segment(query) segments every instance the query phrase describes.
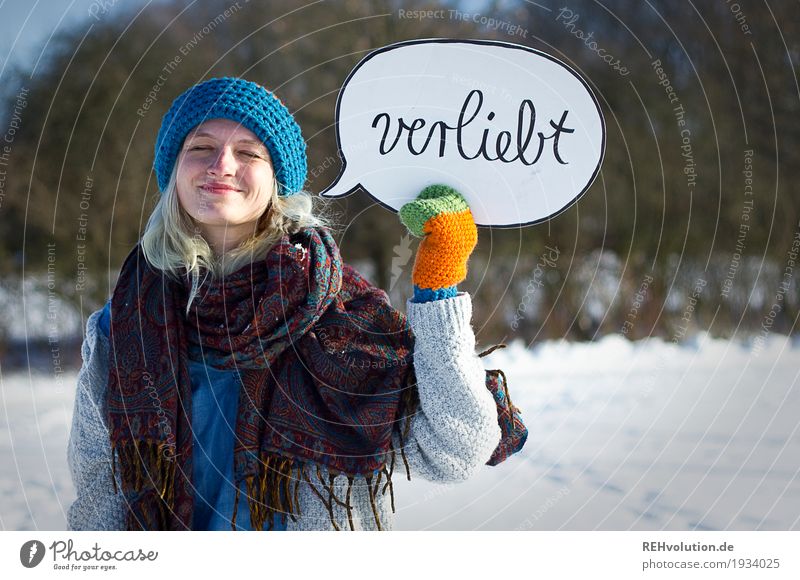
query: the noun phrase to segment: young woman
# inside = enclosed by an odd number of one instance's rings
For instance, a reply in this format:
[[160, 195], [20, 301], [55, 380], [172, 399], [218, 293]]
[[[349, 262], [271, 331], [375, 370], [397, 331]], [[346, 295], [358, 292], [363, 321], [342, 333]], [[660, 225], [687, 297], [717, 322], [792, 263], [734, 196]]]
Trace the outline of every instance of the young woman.
[[401, 220], [421, 241], [413, 270], [414, 296], [407, 304], [407, 318], [390, 306], [386, 293], [370, 284], [343, 261], [326, 223], [312, 213], [311, 199], [302, 189], [306, 176], [305, 142], [291, 114], [273, 93], [244, 79], [222, 78], [199, 83], [177, 98], [165, 116], [156, 142], [154, 167], [162, 195], [139, 242], [125, 261], [110, 301], [88, 319], [69, 447], [69, 463], [78, 497], [68, 510], [69, 529], [254, 529], [258, 530], [391, 529], [395, 500], [390, 480], [399, 454], [408, 478], [412, 472], [432, 481], [464, 481], [497, 455], [502, 446], [498, 396], [475, 350], [470, 295], [455, 288], [465, 277], [468, 258], [478, 240], [476, 227], [464, 198], [446, 186], [431, 186], [401, 210]]

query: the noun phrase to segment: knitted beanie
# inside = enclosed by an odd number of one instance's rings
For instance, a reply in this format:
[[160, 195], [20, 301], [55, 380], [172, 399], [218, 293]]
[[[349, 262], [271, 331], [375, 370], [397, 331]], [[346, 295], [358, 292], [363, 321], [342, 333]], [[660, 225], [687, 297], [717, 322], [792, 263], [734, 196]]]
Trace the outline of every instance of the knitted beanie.
[[290, 195], [302, 189], [307, 175], [306, 145], [298, 125], [283, 103], [271, 92], [256, 83], [238, 78], [225, 77], [211, 79], [191, 87], [175, 99], [162, 121], [156, 142], [154, 166], [160, 190], [165, 192], [179, 152], [188, 133], [204, 121], [217, 118], [228, 119], [239, 123], [254, 133], [266, 146], [270, 154], [276, 179], [279, 184], [279, 195]]

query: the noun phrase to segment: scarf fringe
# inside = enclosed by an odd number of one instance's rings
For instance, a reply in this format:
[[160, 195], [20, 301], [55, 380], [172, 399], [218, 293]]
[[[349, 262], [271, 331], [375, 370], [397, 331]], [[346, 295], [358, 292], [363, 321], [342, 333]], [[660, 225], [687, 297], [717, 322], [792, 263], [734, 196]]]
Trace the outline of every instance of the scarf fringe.
[[498, 343], [480, 353], [477, 357], [483, 357], [487, 356], [497, 349], [502, 348], [506, 348], [507, 346], [506, 344], [502, 343]]
[[[262, 530], [267, 520], [272, 521], [276, 515], [289, 516], [296, 522], [297, 516], [301, 515], [298, 497], [300, 479], [292, 476], [295, 465], [295, 459], [269, 454], [262, 454], [258, 472], [245, 478], [244, 482], [247, 490], [247, 501], [250, 515], [251, 527], [256, 530]], [[240, 493], [240, 482], [237, 482], [234, 500], [233, 514], [231, 520], [231, 529], [236, 531], [236, 522]], [[290, 489], [294, 482], [294, 490]]]
[[[329, 470], [327, 481], [319, 465], [313, 465], [316, 482], [309, 476], [309, 465], [296, 459], [262, 452], [259, 472], [244, 479], [252, 529], [261, 530], [267, 521], [279, 514], [290, 516], [294, 522], [301, 513], [299, 499], [299, 484], [305, 482], [327, 510], [333, 529], [341, 532], [342, 526], [336, 520], [334, 506], [345, 508], [349, 529], [354, 531], [352, 492], [357, 475]], [[392, 513], [396, 513], [393, 488], [391, 477], [393, 473], [396, 460], [394, 447], [391, 447], [390, 460], [375, 474], [362, 476], [366, 485], [376, 526], [379, 531], [385, 529], [378, 514], [377, 500], [378, 494], [384, 495], [389, 489]], [[335, 488], [336, 478], [341, 475], [347, 477], [347, 486], [344, 501], [337, 494]], [[237, 485], [231, 522], [231, 529], [236, 531], [236, 522], [240, 493]], [[384, 475], [387, 479], [380, 488]]]
[[119, 473], [122, 493], [141, 494], [137, 499], [128, 502], [128, 510], [126, 518], [127, 530], [169, 530], [169, 516], [173, 513], [174, 503], [174, 485], [177, 463], [174, 456], [166, 456], [167, 449], [174, 451], [174, 445], [159, 441], [135, 441], [112, 442], [112, 457], [111, 476], [115, 494], [119, 494], [116, 477], [118, 472], [117, 457], [120, 465]]
[[[518, 411], [518, 407], [514, 406], [511, 400], [506, 376], [504, 372], [500, 369], [493, 369], [493, 370], [486, 371], [490, 373], [496, 373], [502, 376], [503, 379], [502, 384], [503, 392], [505, 396], [504, 400], [505, 400], [507, 410], [511, 413]], [[487, 349], [478, 355], [480, 357], [484, 357], [490, 354], [495, 350], [501, 348], [505, 348], [508, 346], [503, 343], [498, 343]]]

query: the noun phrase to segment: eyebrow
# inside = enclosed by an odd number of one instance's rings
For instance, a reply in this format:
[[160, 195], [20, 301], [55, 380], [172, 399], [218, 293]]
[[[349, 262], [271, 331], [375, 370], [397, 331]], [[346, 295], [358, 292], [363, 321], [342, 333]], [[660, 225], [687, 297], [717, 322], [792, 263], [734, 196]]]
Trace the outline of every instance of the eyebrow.
[[[203, 137], [208, 137], [213, 139], [217, 137], [212, 134], [201, 131], [190, 133], [186, 138]], [[266, 147], [263, 142], [246, 138], [235, 141], [238, 143], [252, 144], [258, 146], [264, 147], [266, 150]]]

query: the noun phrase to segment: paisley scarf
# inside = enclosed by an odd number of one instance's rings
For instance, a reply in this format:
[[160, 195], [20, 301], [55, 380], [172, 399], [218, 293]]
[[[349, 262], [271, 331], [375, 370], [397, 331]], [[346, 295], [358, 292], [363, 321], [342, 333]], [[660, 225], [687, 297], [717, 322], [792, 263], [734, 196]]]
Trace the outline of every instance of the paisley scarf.
[[[339, 501], [351, 516], [350, 493], [355, 477], [366, 479], [377, 525], [381, 529], [375, 502], [383, 475], [392, 496], [391, 477], [395, 462], [392, 433], [397, 432], [402, 442], [408, 434], [410, 420], [419, 402], [413, 370], [414, 337], [404, 315], [392, 307], [385, 292], [369, 284], [356, 270], [343, 263], [334, 240], [327, 228], [305, 228], [294, 234], [285, 234], [264, 257], [217, 281], [203, 280], [186, 316], [190, 283], [173, 279], [148, 264], [139, 244], [125, 260], [112, 298], [108, 406], [114, 473], [119, 472], [122, 489], [128, 501], [127, 529], [168, 530], [191, 529], [193, 507], [192, 468], [191, 388], [187, 360], [199, 360], [221, 369], [236, 369], [241, 381], [233, 454], [237, 507], [240, 484], [244, 483], [253, 529], [259, 529], [275, 514], [286, 513], [295, 520], [299, 514], [298, 487], [301, 480], [308, 482], [327, 507], [333, 523], [333, 501]], [[333, 497], [333, 479], [340, 474], [348, 477], [347, 499]], [[321, 465], [330, 473], [328, 482], [319, 475]]]

